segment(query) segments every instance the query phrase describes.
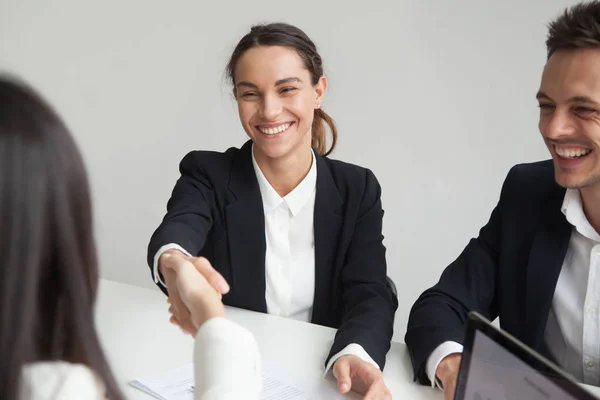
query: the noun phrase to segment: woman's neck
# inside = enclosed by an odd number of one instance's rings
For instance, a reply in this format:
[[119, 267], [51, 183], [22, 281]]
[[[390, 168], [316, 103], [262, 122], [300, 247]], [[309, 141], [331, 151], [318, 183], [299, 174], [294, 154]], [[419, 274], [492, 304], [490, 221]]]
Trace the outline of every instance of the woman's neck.
[[313, 160], [312, 150], [309, 148], [300, 150], [281, 158], [273, 159], [260, 154], [254, 153], [256, 161], [266, 179], [278, 194], [283, 197], [290, 193], [306, 176], [310, 170]]

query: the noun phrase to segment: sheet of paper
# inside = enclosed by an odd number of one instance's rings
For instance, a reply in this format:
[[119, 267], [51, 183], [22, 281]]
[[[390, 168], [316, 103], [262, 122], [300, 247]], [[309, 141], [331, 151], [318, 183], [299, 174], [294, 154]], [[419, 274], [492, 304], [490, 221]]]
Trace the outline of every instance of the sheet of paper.
[[194, 381], [193, 372], [193, 364], [190, 363], [181, 367], [173, 369], [157, 375], [141, 378], [130, 382], [130, 385], [140, 390], [161, 400], [193, 400]]
[[[137, 379], [131, 382], [130, 385], [160, 400], [193, 400], [194, 383], [193, 370], [193, 364], [190, 363], [179, 368], [173, 369], [157, 375]], [[263, 382], [263, 388], [260, 398], [262, 400], [308, 400], [310, 399], [302, 388], [297, 385], [290, 384], [285, 375], [273, 368], [266, 368], [262, 374]]]
[[[363, 397], [353, 392], [345, 394], [339, 393], [337, 382], [330, 371], [325, 377], [321, 374], [312, 378], [300, 377], [285, 370], [276, 365], [263, 365], [263, 387], [266, 388], [268, 379], [278, 382], [285, 382], [288, 392], [282, 390], [277, 393], [281, 396], [292, 396], [290, 397], [278, 397], [268, 398], [271, 400], [285, 400], [289, 399], [296, 400], [359, 400]], [[298, 393], [294, 393], [293, 389], [297, 389]], [[263, 389], [263, 396], [267, 393]], [[262, 396], [261, 400], [265, 400]]]

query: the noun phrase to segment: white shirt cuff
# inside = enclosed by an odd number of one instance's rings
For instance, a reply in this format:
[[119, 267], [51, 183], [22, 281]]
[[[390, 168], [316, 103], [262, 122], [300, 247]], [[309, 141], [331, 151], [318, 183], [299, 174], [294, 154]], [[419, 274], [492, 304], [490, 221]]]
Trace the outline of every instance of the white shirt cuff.
[[174, 243], [170, 243], [161, 247], [156, 253], [154, 257], [153, 264], [153, 278], [155, 283], [161, 285], [166, 289], [166, 285], [163, 281], [158, 270], [158, 262], [161, 255], [168, 250], [174, 249], [178, 250], [187, 255], [191, 257], [191, 254], [184, 249], [179, 245]]
[[437, 347], [430, 355], [427, 361], [426, 366], [426, 373], [428, 377], [431, 382], [432, 387], [437, 387], [443, 390], [438, 381], [436, 374], [437, 368], [442, 360], [450, 354], [461, 353], [463, 352], [463, 346], [457, 342], [451, 341], [446, 341]]
[[325, 375], [327, 375], [332, 369], [333, 364], [341, 357], [347, 355], [354, 355], [358, 357], [362, 360], [370, 363], [376, 367], [376, 368], [380, 369], [379, 365], [374, 361], [364, 349], [361, 345], [355, 343], [351, 343], [339, 352], [332, 356], [329, 361], [325, 369]]
[[223, 317], [215, 317], [205, 322], [199, 329], [195, 339], [194, 354], [195, 398], [204, 400], [213, 399], [259, 399], [262, 388], [262, 369], [259, 349], [252, 333], [245, 328]]

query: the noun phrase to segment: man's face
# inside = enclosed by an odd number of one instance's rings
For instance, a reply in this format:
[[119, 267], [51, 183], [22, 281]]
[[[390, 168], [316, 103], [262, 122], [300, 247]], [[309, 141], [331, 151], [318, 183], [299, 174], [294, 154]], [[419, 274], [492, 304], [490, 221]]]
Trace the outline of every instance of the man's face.
[[591, 48], [589, 49], [559, 50], [550, 57], [543, 72], [540, 88], [537, 97], [540, 108], [539, 130], [553, 158], [555, 170], [555, 178], [558, 184], [567, 188], [581, 188], [597, 185], [600, 181], [600, 49]]

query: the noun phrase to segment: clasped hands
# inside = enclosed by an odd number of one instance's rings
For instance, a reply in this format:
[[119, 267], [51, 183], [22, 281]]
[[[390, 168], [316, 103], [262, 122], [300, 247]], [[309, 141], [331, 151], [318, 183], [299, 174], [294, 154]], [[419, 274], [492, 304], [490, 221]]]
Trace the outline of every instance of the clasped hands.
[[[159, 259], [159, 270], [162, 274], [169, 294], [168, 302], [169, 304], [170, 322], [180, 327], [183, 332], [194, 336], [202, 324], [210, 318], [225, 316], [224, 306], [221, 300], [223, 295], [229, 292], [229, 285], [219, 272], [215, 270], [207, 259], [202, 257], [190, 257], [177, 250], [172, 249], [162, 254]], [[365, 400], [391, 400], [391, 395], [384, 382], [382, 372], [375, 366], [354, 355], [345, 355], [337, 359], [333, 367], [333, 374], [337, 380], [338, 388], [341, 393], [347, 393], [351, 390], [363, 395]]]

